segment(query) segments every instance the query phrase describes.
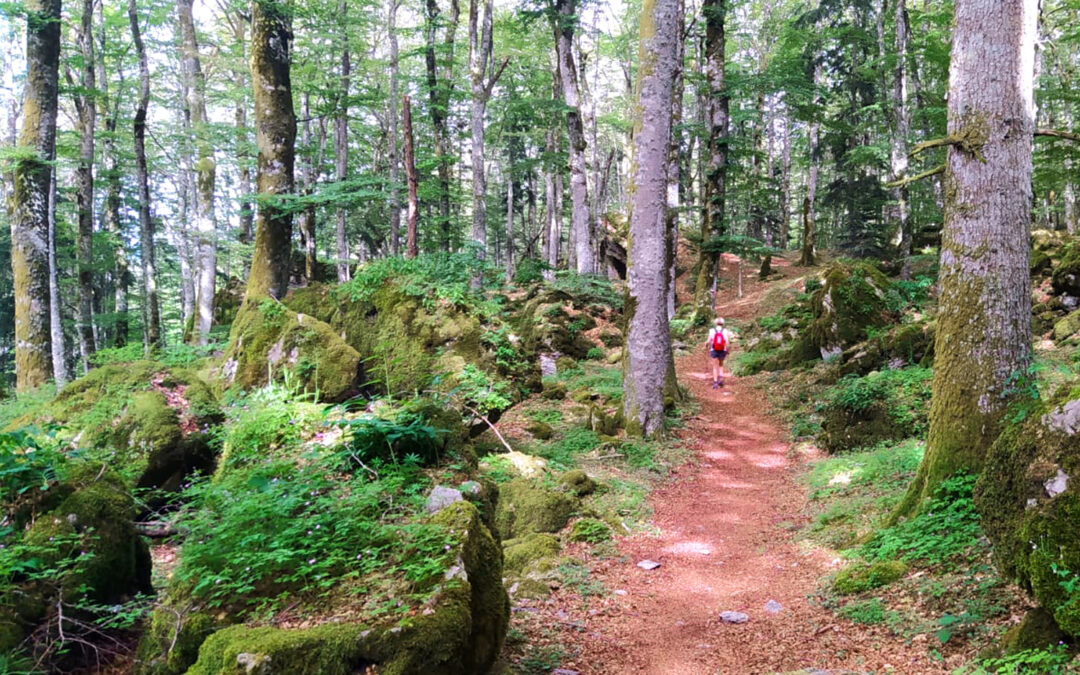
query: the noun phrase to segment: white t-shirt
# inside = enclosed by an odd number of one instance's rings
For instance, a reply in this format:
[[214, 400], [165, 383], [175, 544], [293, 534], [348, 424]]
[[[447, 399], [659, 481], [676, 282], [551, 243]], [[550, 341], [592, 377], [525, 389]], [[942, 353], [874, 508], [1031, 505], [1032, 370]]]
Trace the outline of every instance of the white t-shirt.
[[[732, 333], [725, 328], [719, 329], [722, 333], [726, 341], [726, 351], [730, 351], [732, 343]], [[709, 332], [707, 343], [709, 350], [713, 350], [713, 340], [718, 331], [716, 327], [712, 327]]]

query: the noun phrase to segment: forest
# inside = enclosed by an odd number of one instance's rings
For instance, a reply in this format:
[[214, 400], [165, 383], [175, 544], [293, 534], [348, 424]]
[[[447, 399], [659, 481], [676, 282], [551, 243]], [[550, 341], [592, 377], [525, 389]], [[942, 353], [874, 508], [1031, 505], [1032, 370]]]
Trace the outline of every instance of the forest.
[[1080, 389], [1080, 87], [1080, 0], [81, 0], [16, 0], [0, 3], [0, 222], [0, 673], [571, 675], [645, 673], [1059, 675], [1080, 666]]

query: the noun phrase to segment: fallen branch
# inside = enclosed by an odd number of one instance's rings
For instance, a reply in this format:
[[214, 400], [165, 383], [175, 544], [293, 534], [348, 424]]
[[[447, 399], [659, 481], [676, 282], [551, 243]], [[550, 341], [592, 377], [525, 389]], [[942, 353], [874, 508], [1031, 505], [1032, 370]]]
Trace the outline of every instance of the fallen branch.
[[177, 531], [172, 524], [164, 521], [149, 521], [145, 522], [135, 522], [135, 530], [140, 534], [152, 538], [163, 538], [177, 534]]
[[1080, 134], [1050, 129], [1037, 129], [1034, 135], [1037, 137], [1047, 137], [1061, 139], [1076, 142], [1080, 142]]
[[482, 414], [477, 410], [467, 405], [463, 405], [462, 407], [486, 423], [506, 449], [510, 452], [515, 451], [508, 443], [492, 422], [491, 422]]
[[887, 183], [883, 186], [891, 189], [905, 186], [910, 184], [945, 172], [946, 164], [942, 164], [938, 166], [910, 177]]

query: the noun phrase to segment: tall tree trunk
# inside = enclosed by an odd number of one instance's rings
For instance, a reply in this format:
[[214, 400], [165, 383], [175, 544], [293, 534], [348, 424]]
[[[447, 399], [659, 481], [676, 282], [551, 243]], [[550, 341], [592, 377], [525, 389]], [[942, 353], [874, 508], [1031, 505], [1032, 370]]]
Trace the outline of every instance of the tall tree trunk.
[[191, 211], [194, 207], [194, 188], [192, 184], [192, 174], [189, 155], [185, 150], [180, 159], [181, 169], [178, 173], [179, 209], [179, 217], [166, 227], [166, 234], [176, 249], [181, 275], [180, 285], [181, 297], [182, 322], [185, 328], [185, 340], [191, 337], [188, 329], [189, 321], [194, 326], [195, 302], [196, 294], [192, 260], [191, 243], [188, 228]]
[[[339, 5], [342, 36], [340, 81], [341, 95], [335, 120], [335, 162], [336, 178], [340, 183], [348, 179], [348, 107], [351, 71], [347, 14], [348, 4], [346, 0], [342, 0]], [[340, 284], [350, 280], [349, 249], [346, 230], [348, 210], [343, 206], [338, 206], [336, 216], [337, 277]], [[391, 108], [395, 107], [396, 88], [397, 48], [393, 17], [396, 13], [397, 0], [390, 0], [391, 8], [390, 30], [392, 43], [393, 77], [391, 97]], [[396, 121], [392, 112], [390, 119], [391, 129], [391, 184], [395, 180], [393, 176], [396, 151], [396, 140], [394, 134]], [[396, 224], [393, 225], [392, 239], [396, 235]], [[392, 217], [398, 216], [392, 204]]]
[[[237, 96], [235, 100], [234, 115], [236, 154], [238, 173], [238, 191], [240, 196], [239, 211], [239, 228], [238, 239], [241, 244], [251, 244], [254, 219], [254, 211], [250, 198], [252, 189], [249, 148], [248, 109], [246, 96]], [[233, 34], [241, 61], [246, 57], [245, 30], [247, 20], [243, 12], [237, 11], [231, 20], [233, 29]], [[248, 86], [248, 73], [242, 68], [238, 67], [233, 70], [233, 82], [239, 91], [246, 91]]]
[[390, 185], [389, 194], [389, 220], [390, 252], [392, 256], [398, 255], [400, 250], [400, 233], [401, 209], [399, 184], [400, 180], [400, 159], [398, 153], [398, 103], [399, 53], [396, 26], [396, 18], [400, 0], [389, 0], [388, 33], [390, 60], [388, 111], [389, 126], [388, 175]]
[[139, 24], [139, 15], [135, 0], [128, 0], [128, 14], [132, 37], [139, 63], [140, 81], [139, 97], [133, 123], [133, 131], [136, 165], [137, 198], [140, 226], [144, 327], [144, 347], [150, 352], [163, 346], [157, 286], [154, 233], [154, 224], [151, 216], [147, 161], [145, 146], [147, 112], [150, 98], [150, 76], [147, 56]]
[[514, 266], [513, 221], [514, 223], [514, 184], [508, 159], [507, 175], [506, 180], [507, 184], [506, 189], [507, 208], [506, 212], [505, 233], [506, 246], [505, 263], [505, 278], [507, 283], [511, 282], [513, 278]]
[[596, 272], [588, 194], [588, 179], [586, 153], [587, 147], [581, 113], [578, 74], [573, 53], [573, 39], [577, 21], [576, 0], [555, 0], [555, 37], [559, 76], [566, 113], [567, 134], [569, 145], [572, 210], [571, 219], [571, 240], [576, 269], [579, 274], [592, 274]]
[[553, 271], [557, 265], [558, 242], [556, 230], [556, 225], [558, 214], [555, 192], [555, 175], [557, 170], [553, 165], [553, 159], [556, 149], [555, 132], [551, 130], [547, 131], [544, 155], [548, 158], [544, 170], [545, 196], [545, 219], [542, 225], [544, 229], [542, 244], [542, 259], [552, 269], [544, 271], [544, 277], [550, 281], [554, 279]]
[[[893, 126], [890, 150], [890, 180], [896, 181], [904, 177], [908, 169], [907, 139], [910, 133], [910, 115], [908, 109], [908, 90], [907, 57], [909, 34], [906, 0], [895, 0], [895, 42], [896, 64], [889, 93], [888, 108], [891, 114]], [[911, 231], [909, 209], [909, 190], [905, 184], [891, 189], [891, 198], [894, 203], [891, 209], [891, 219], [897, 229], [894, 240], [900, 256], [906, 258], [911, 255], [914, 235]]]
[[678, 396], [666, 306], [669, 280], [667, 272], [672, 254], [665, 197], [668, 172], [672, 91], [681, 36], [677, 3], [660, 0], [644, 0], [641, 17], [638, 81], [638, 103], [635, 112], [631, 199], [630, 248], [628, 255], [628, 304], [626, 355], [624, 362], [624, 413], [628, 431], [649, 437], [662, 433], [665, 415], [665, 399]]
[[93, 29], [94, 0], [84, 0], [78, 38], [81, 61], [79, 90], [74, 99], [80, 143], [79, 163], [76, 172], [77, 241], [76, 258], [78, 273], [78, 306], [76, 327], [79, 343], [82, 371], [87, 372], [90, 367], [90, 359], [96, 350], [96, 345], [93, 322], [94, 281], [93, 267], [94, 179], [95, 140], [97, 107], [93, 98], [96, 87], [95, 56]]
[[[302, 157], [299, 184], [299, 193], [308, 198], [314, 191], [317, 161], [311, 153], [311, 127], [310, 92], [303, 92], [301, 108], [301, 117], [303, 121], [300, 143], [305, 153]], [[298, 215], [299, 238], [304, 252], [304, 277], [308, 282], [316, 281], [316, 229], [314, 204], [309, 201]]]
[[61, 309], [61, 303], [56, 254], [56, 223], [57, 175], [53, 170], [50, 180], [48, 198], [48, 233], [49, 315], [53, 377], [57, 389], [62, 388], [70, 379], [66, 359], [66, 352]]
[[19, 160], [15, 168], [11, 223], [11, 250], [15, 305], [15, 346], [16, 390], [21, 393], [36, 388], [52, 376], [49, 328], [49, 188], [53, 170], [50, 160], [54, 157], [58, 100], [58, 72], [60, 45], [60, 0], [31, 0], [24, 5], [27, 12], [26, 73], [23, 104], [23, 124], [17, 146], [28, 155]]
[[711, 317], [715, 300], [712, 296], [720, 254], [716, 248], [705, 245], [709, 241], [727, 234], [725, 218], [729, 112], [729, 99], [724, 78], [726, 40], [725, 25], [728, 0], [703, 0], [702, 11], [706, 24], [705, 53], [705, 73], [709, 92], [706, 107], [707, 144], [703, 196], [703, 214], [701, 236], [703, 247], [699, 260], [695, 291], [695, 322], [701, 322]]
[[956, 0], [954, 28], [948, 102], [948, 131], [951, 138], [965, 138], [964, 144], [949, 146], [945, 177], [946, 205], [941, 250], [939, 314], [929, 432], [925, 457], [906, 496], [893, 515], [894, 520], [919, 508], [944, 480], [960, 472], [980, 473], [986, 452], [1000, 431], [1002, 419], [1017, 390], [1016, 381], [1026, 381], [1031, 360], [1029, 229], [1032, 204], [1032, 142], [1035, 115], [1033, 81], [1038, 1], [1030, 0], [1002, 3], [992, 0]]
[[406, 258], [417, 258], [418, 252], [418, 219], [419, 215], [418, 178], [413, 148], [414, 142], [411, 114], [411, 106], [410, 97], [405, 95], [403, 105], [404, 161], [404, 165], [408, 186], [407, 229]]
[[486, 214], [485, 135], [484, 120], [487, 103], [497, 79], [502, 71], [494, 72], [492, 59], [493, 41], [493, 0], [485, 0], [482, 25], [478, 32], [479, 6], [478, 0], [470, 0], [469, 35], [469, 55], [472, 99], [471, 104], [472, 178], [473, 206], [471, 238], [481, 259], [485, 258], [486, 238]]
[[[813, 121], [810, 125], [808, 134], [809, 152], [809, 165], [807, 184], [807, 193], [804, 199], [803, 210], [803, 229], [800, 265], [805, 266], [812, 266], [817, 263], [816, 242], [816, 196], [820, 162], [819, 137], [819, 125], [817, 121]], [[817, 68], [815, 67], [811, 76], [812, 83], [816, 86], [817, 82]]]
[[459, 0], [451, 0], [451, 11], [447, 21], [443, 45], [443, 61], [447, 64], [440, 74], [437, 39], [440, 11], [436, 0], [426, 0], [426, 12], [425, 33], [426, 40], [425, 61], [429, 94], [429, 105], [434, 135], [434, 152], [437, 164], [439, 217], [438, 227], [442, 234], [442, 247], [448, 251], [451, 245], [450, 222], [451, 217], [450, 200], [450, 169], [448, 120], [450, 97], [453, 85], [451, 75], [453, 60], [454, 38], [459, 18]]
[[203, 345], [207, 343], [213, 320], [213, 301], [216, 277], [216, 220], [214, 206], [214, 194], [216, 178], [216, 167], [205, 102], [205, 80], [198, 51], [197, 37], [192, 15], [193, 0], [178, 0], [177, 5], [183, 57], [182, 63], [187, 92], [187, 101], [197, 156], [196, 173], [196, 206], [197, 260], [196, 337], [198, 344]]
[[[680, 195], [679, 177], [680, 167], [681, 133], [678, 128], [682, 121], [684, 84], [682, 65], [684, 61], [684, 44], [681, 38], [677, 46], [676, 62], [677, 66], [673, 83], [671, 107], [671, 131], [669, 141], [669, 150], [666, 199], [667, 201], [668, 235], [671, 240], [669, 245], [672, 252], [669, 260], [667, 310], [669, 320], [674, 318], [676, 306], [676, 255], [679, 233]], [[681, 36], [685, 29], [685, 4], [683, 0], [677, 0], [678, 31]]]
[[281, 201], [295, 191], [294, 177], [296, 122], [292, 99], [291, 80], [292, 3], [279, 0], [253, 0], [251, 7], [251, 72], [254, 92], [256, 137], [258, 152], [256, 179], [258, 199], [254, 252], [245, 298], [252, 299], [269, 296], [279, 299], [284, 296], [288, 288], [292, 231], [292, 218], [289, 207]]

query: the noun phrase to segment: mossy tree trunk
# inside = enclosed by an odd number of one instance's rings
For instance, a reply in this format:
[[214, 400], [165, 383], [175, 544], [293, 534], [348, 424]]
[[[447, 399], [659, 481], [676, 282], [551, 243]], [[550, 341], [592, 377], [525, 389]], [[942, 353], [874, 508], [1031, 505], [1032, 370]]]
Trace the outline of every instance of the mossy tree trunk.
[[637, 106], [635, 110], [634, 157], [631, 172], [631, 206], [628, 263], [627, 339], [624, 363], [624, 413], [628, 431], [652, 437], [664, 431], [665, 396], [670, 394], [674, 377], [667, 304], [671, 251], [666, 198], [671, 127], [671, 100], [680, 38], [678, 3], [661, 0], [645, 0], [641, 16]]
[[29, 0], [24, 6], [27, 13], [26, 72], [22, 116], [24, 122], [17, 142], [21, 154], [14, 170], [11, 223], [11, 258], [14, 286], [16, 391], [24, 392], [43, 384], [53, 374], [49, 326], [50, 306], [49, 283], [49, 193], [53, 170], [50, 160], [54, 157], [58, 100], [58, 72], [60, 48], [60, 0]]
[[1032, 199], [1032, 138], [1035, 112], [1033, 90], [1037, 0], [1000, 3], [995, 0], [957, 0], [948, 104], [948, 130], [951, 137], [965, 140], [949, 148], [945, 178], [946, 200], [941, 252], [939, 312], [927, 452], [908, 494], [893, 515], [893, 521], [917, 509], [944, 479], [960, 472], [979, 473], [988, 449], [999, 433], [1002, 418], [1016, 391], [1026, 383], [1031, 356], [1029, 253], [1029, 229]]
[[269, 296], [280, 299], [287, 291], [289, 274], [292, 227], [292, 215], [283, 200], [294, 192], [295, 144], [297, 125], [293, 106], [291, 80], [292, 4], [287, 0], [253, 0], [251, 7], [251, 70], [253, 83], [256, 135], [258, 154], [256, 179], [258, 206], [254, 251], [246, 292], [247, 299]]
[[414, 158], [414, 142], [411, 112], [411, 104], [410, 97], [406, 95], [403, 102], [404, 163], [408, 187], [407, 225], [406, 248], [405, 257], [411, 259], [416, 258], [418, 254], [418, 225], [419, 209], [418, 188], [419, 180]]
[[[347, 17], [348, 4], [346, 0], [342, 0], [339, 4], [340, 37], [341, 43], [340, 72], [340, 89], [334, 129], [335, 159], [336, 181], [343, 182], [348, 179], [348, 123], [349, 95], [351, 79], [351, 63], [349, 47], [349, 25]], [[350, 280], [349, 249], [346, 229], [348, 210], [344, 204], [337, 208], [335, 233], [337, 258], [336, 267], [338, 283], [344, 283]], [[389, 161], [390, 165], [390, 182], [394, 183], [396, 179], [394, 164], [396, 160], [396, 120], [393, 111], [390, 116], [391, 131], [388, 138], [391, 146]], [[394, 29], [391, 24], [390, 29], [394, 53], [393, 57], [396, 61], [396, 36], [392, 35]], [[396, 96], [396, 80], [392, 88], [391, 97]], [[397, 235], [395, 225], [391, 234], [392, 241]], [[396, 0], [391, 0], [392, 12], [396, 9]], [[314, 240], [311, 257], [314, 264]], [[390, 107], [395, 108], [397, 103], [392, 103]]]
[[495, 72], [493, 58], [493, 22], [494, 6], [492, 0], [484, 0], [482, 24], [480, 4], [477, 0], [470, 0], [469, 13], [469, 60], [471, 91], [471, 112], [470, 123], [471, 133], [472, 181], [473, 205], [471, 238], [481, 259], [486, 255], [486, 164], [484, 118], [492, 90], [502, 70]]
[[580, 107], [580, 93], [577, 67], [573, 53], [574, 34], [578, 18], [578, 8], [575, 0], [555, 0], [554, 26], [559, 80], [565, 111], [569, 147], [570, 181], [572, 206], [570, 236], [576, 269], [579, 274], [592, 274], [596, 272], [594, 249], [588, 195], [588, 181], [586, 151], [587, 147]]
[[[807, 181], [807, 192], [803, 204], [803, 229], [800, 262], [801, 266], [813, 266], [817, 263], [816, 242], [816, 196], [819, 168], [819, 126], [816, 121], [810, 124], [809, 135], [809, 146], [810, 164]], [[814, 81], [816, 84], [816, 68], [814, 74]]]
[[216, 277], [216, 220], [214, 202], [216, 167], [205, 102], [205, 78], [201, 67], [196, 32], [192, 14], [193, 0], [178, 0], [177, 6], [182, 48], [182, 69], [186, 85], [187, 103], [197, 156], [196, 173], [196, 250], [197, 270], [196, 293], [196, 333], [194, 337], [200, 345], [206, 345], [213, 320], [213, 301]]
[[[238, 188], [240, 194], [239, 211], [239, 224], [238, 241], [244, 245], [251, 242], [254, 219], [254, 212], [248, 196], [251, 192], [250, 157], [248, 147], [249, 142], [248, 125], [248, 101], [246, 94], [235, 97], [234, 117]], [[235, 42], [235, 49], [238, 56], [238, 62], [242, 62], [246, 55], [246, 32], [247, 20], [244, 12], [239, 10], [225, 14], [231, 28]], [[233, 82], [239, 91], [244, 92], [247, 86], [247, 74], [244, 68], [238, 66], [233, 68], [232, 75]]]
[[389, 47], [389, 94], [387, 102], [388, 108], [388, 142], [389, 212], [389, 248], [391, 256], [398, 256], [400, 249], [400, 237], [401, 207], [399, 186], [401, 171], [398, 146], [399, 51], [397, 36], [397, 13], [401, 0], [388, 0], [388, 11], [387, 31]]
[[[728, 0], [704, 0], [702, 10], [706, 24], [705, 65], [708, 94], [705, 116], [708, 134], [703, 201], [701, 238], [703, 244], [726, 233], [725, 217], [729, 110], [729, 99], [724, 80], [726, 39], [725, 26]], [[701, 321], [710, 317], [713, 311], [714, 299], [712, 295], [720, 253], [714, 250], [702, 250], [699, 260], [695, 288], [695, 321]]]
[[91, 359], [96, 350], [93, 320], [94, 284], [93, 262], [94, 178], [95, 139], [97, 108], [94, 98], [96, 91], [95, 54], [93, 32], [94, 0], [84, 0], [77, 39], [81, 58], [79, 87], [73, 101], [76, 112], [76, 126], [80, 139], [79, 161], [76, 171], [77, 242], [76, 251], [78, 296], [76, 329], [83, 372], [88, 372]]
[[144, 344], [149, 352], [162, 346], [162, 340], [156, 273], [156, 261], [154, 237], [154, 224], [151, 218], [147, 163], [145, 145], [147, 111], [150, 97], [150, 78], [148, 61], [139, 23], [139, 14], [135, 0], [129, 0], [127, 9], [133, 42], [135, 46], [139, 63], [140, 83], [139, 96], [133, 123], [133, 133], [136, 161], [136, 176], [140, 227], [142, 278], [144, 298], [143, 306]]

